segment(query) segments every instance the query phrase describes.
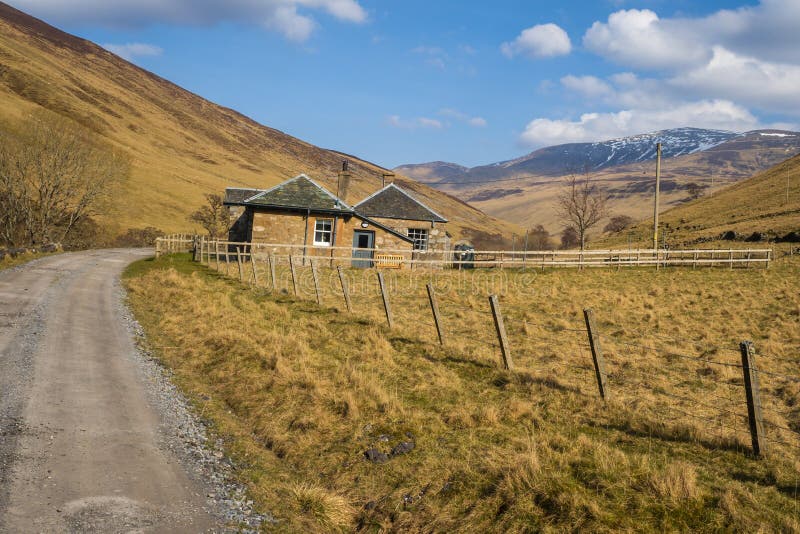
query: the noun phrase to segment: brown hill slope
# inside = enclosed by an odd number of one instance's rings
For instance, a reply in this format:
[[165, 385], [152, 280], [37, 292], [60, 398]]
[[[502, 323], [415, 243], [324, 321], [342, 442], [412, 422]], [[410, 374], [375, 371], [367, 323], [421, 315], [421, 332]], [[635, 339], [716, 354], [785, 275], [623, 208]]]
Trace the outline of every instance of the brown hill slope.
[[[260, 124], [232, 110], [218, 106], [116, 56], [89, 41], [72, 36], [0, 2], [0, 122], [17, 121], [40, 106], [80, 122], [132, 156], [132, 176], [118, 197], [123, 200], [102, 220], [113, 234], [130, 227], [156, 226], [170, 232], [191, 229], [186, 216], [203, 202], [203, 193], [220, 192], [227, 186], [266, 187], [303, 172], [335, 191], [336, 173], [341, 166], [342, 154], [325, 150]], [[456, 237], [469, 236], [479, 241], [496, 241], [519, 230], [513, 225], [490, 217], [450, 196], [398, 175], [396, 182], [412, 191], [452, 221], [448, 228]], [[352, 186], [346, 201], [356, 201], [380, 187], [382, 168], [368, 162], [351, 157]]]
[[[660, 233], [666, 233], [667, 242], [672, 246], [681, 246], [719, 238], [727, 232], [735, 232], [737, 240], [759, 237], [752, 234], [761, 234], [761, 239], [772, 239], [784, 236], [790, 232], [800, 233], [800, 154], [752, 177], [723, 189], [713, 194], [666, 211], [660, 215]], [[652, 217], [630, 230], [635, 242], [642, 246], [652, 246]], [[603, 242], [610, 245], [627, 241], [628, 231], [622, 235], [610, 237]]]

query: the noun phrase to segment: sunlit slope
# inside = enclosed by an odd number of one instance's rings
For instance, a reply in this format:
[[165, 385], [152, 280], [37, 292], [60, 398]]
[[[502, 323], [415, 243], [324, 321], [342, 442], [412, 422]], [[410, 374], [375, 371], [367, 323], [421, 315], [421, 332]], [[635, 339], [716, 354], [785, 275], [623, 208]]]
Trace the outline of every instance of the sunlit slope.
[[[662, 233], [666, 231], [670, 242], [674, 244], [687, 244], [719, 238], [724, 233], [734, 231], [740, 239], [745, 239], [759, 232], [764, 239], [781, 237], [790, 232], [800, 232], [800, 155], [792, 158], [750, 178], [694, 201], [660, 213], [660, 224]], [[652, 236], [652, 217], [631, 230], [637, 236]], [[616, 240], [627, 239], [627, 231], [624, 236], [617, 236]], [[787, 176], [789, 186], [787, 199]], [[608, 242], [616, 241], [613, 236]]]
[[[343, 155], [320, 148], [260, 124], [232, 110], [221, 107], [129, 63], [90, 42], [67, 34], [0, 2], [0, 121], [18, 120], [39, 106], [79, 121], [133, 157], [132, 177], [117, 195], [118, 201], [102, 221], [114, 232], [133, 227], [152, 225], [168, 231], [190, 230], [187, 215], [201, 204], [205, 193], [220, 192], [227, 186], [267, 187], [304, 171], [334, 191]], [[398, 175], [395, 181], [410, 189], [453, 222], [448, 228], [455, 236], [468, 235], [490, 236], [510, 235], [516, 227], [494, 219], [445, 194]], [[353, 181], [346, 201], [356, 201], [379, 187], [382, 168], [349, 156]]]

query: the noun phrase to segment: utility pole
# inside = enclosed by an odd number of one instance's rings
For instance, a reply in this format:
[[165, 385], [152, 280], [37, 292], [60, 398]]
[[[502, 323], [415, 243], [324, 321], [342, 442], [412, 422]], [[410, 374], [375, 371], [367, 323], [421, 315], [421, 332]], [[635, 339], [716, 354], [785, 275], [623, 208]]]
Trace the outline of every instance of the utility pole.
[[786, 205], [790, 204], [789, 203], [789, 199], [790, 179], [790, 166], [787, 160], [787, 176], [786, 197]]
[[653, 249], [658, 250], [658, 235], [659, 213], [659, 199], [660, 189], [661, 167], [662, 145], [661, 143], [657, 143], [657, 152], [656, 175], [654, 210]]
[[709, 196], [713, 196], [714, 181], [714, 177], [713, 168], [711, 170], [711, 188]]

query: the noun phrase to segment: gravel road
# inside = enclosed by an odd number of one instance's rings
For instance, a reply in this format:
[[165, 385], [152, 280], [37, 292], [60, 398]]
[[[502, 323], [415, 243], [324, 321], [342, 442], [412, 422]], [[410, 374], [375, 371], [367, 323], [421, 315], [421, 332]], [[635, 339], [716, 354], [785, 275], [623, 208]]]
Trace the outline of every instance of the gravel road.
[[254, 513], [241, 488], [232, 481], [232, 464], [222, 454], [219, 443], [209, 443], [204, 424], [194, 416], [184, 398], [169, 381], [169, 374], [137, 346], [141, 330], [126, 308], [118, 277], [126, 265], [149, 254], [147, 250], [106, 250], [55, 255], [0, 273], [0, 532], [219, 532], [252, 530], [271, 518]]

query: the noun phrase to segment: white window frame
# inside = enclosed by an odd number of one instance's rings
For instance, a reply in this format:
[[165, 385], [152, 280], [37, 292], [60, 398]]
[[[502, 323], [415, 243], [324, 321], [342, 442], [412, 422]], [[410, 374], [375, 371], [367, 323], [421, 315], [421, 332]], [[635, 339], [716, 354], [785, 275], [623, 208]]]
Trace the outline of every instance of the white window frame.
[[425, 228], [410, 228], [406, 231], [409, 238], [413, 239], [413, 251], [427, 251], [429, 243], [429, 230]]
[[[332, 246], [333, 223], [333, 219], [316, 219], [315, 222], [314, 235], [313, 242], [314, 246]], [[323, 238], [327, 235], [327, 241], [319, 239], [317, 238]]]

